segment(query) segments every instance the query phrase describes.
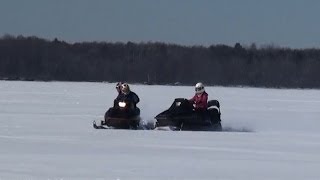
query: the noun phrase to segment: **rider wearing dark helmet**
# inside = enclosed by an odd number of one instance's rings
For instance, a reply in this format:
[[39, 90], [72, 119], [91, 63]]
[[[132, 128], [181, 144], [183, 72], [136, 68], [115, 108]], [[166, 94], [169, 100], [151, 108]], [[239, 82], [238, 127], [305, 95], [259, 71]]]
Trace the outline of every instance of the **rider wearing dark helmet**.
[[120, 95], [123, 82], [122, 84], [122, 82], [118, 82], [116, 85], [116, 89], [118, 93], [118, 95]]
[[122, 82], [118, 82], [116, 85], [116, 89], [118, 93], [118, 94], [115, 100], [114, 101], [114, 106], [116, 106], [117, 100], [120, 96], [122, 92], [121, 89], [122, 89], [122, 85], [123, 83]]
[[123, 101], [128, 103], [132, 105], [134, 109], [135, 107], [136, 109], [136, 105], [140, 100], [137, 94], [130, 90], [130, 88], [128, 84], [127, 83], [123, 83], [121, 89], [121, 93], [117, 98], [118, 101]]
[[129, 117], [133, 115], [138, 115], [140, 114], [140, 110], [136, 105], [140, 100], [136, 93], [132, 92], [130, 89], [129, 85], [126, 83], [118, 83], [116, 87], [116, 88], [118, 92], [119, 93], [117, 97], [114, 101], [114, 106], [107, 111], [105, 115], [105, 121], [108, 116], [116, 116], [120, 114], [124, 114]]

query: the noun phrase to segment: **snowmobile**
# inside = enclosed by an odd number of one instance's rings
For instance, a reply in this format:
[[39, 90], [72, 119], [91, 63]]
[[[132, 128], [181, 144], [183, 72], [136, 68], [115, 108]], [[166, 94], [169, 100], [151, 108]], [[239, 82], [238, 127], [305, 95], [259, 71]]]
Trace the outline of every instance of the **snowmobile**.
[[188, 99], [182, 98], [176, 98], [172, 104], [170, 108], [162, 112], [155, 117], [156, 121], [155, 127], [161, 129], [161, 127], [168, 127], [172, 130], [183, 130], [198, 131], [196, 130], [205, 131], [222, 131], [221, 120], [220, 104], [218, 100], [212, 100], [208, 101], [208, 106], [207, 110], [200, 112], [195, 111], [193, 106]]
[[94, 129], [111, 129], [109, 128], [118, 129], [137, 129], [140, 123], [140, 109], [133, 104], [128, 102], [116, 101], [115, 99], [114, 104], [115, 105], [107, 110], [104, 117], [99, 126], [94, 120], [93, 125]]

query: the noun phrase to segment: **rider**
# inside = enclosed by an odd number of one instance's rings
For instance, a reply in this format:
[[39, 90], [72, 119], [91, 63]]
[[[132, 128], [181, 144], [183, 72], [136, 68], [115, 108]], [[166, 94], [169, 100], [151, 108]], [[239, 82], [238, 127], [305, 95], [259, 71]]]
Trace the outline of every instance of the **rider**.
[[[140, 101], [138, 96], [134, 92], [130, 91], [129, 85], [127, 83], [123, 83], [119, 82], [116, 87], [119, 93], [117, 97], [114, 101], [114, 106], [107, 111], [105, 115], [105, 120], [106, 122], [106, 117], [112, 115], [116, 115], [120, 113], [118, 112], [125, 111], [130, 115], [133, 113], [135, 114], [139, 114], [140, 113], [140, 109], [136, 107], [136, 104]], [[130, 107], [128, 108], [122, 109], [120, 106], [120, 102], [126, 102], [125, 107]]]
[[121, 87], [121, 92], [117, 98], [118, 101], [122, 101], [128, 103], [132, 105], [131, 108], [135, 109], [136, 107], [136, 105], [140, 100], [137, 94], [130, 90], [130, 88], [128, 84], [127, 83], [123, 83]]
[[122, 82], [118, 82], [116, 85], [116, 89], [118, 93], [118, 94], [115, 100], [114, 101], [114, 107], [116, 105], [117, 101], [117, 100], [120, 96], [122, 92], [121, 91], [122, 85], [123, 83]]
[[116, 89], [118, 93], [119, 96], [121, 93], [121, 88], [123, 83], [122, 82], [118, 82], [116, 85]]
[[206, 111], [208, 106], [208, 101], [207, 103], [208, 98], [208, 94], [205, 92], [204, 85], [200, 82], [198, 82], [195, 86], [195, 93], [194, 97], [189, 100], [193, 105], [195, 110], [195, 111], [200, 112]]

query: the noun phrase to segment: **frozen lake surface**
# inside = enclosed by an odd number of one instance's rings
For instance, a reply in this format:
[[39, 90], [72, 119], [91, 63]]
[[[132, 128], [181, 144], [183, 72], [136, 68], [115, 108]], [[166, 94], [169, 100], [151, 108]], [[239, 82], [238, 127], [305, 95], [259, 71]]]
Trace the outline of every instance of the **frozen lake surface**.
[[[90, 180], [115, 179], [121, 180], [130, 179], [230, 179], [238, 180], [257, 179], [320, 179], [320, 90], [292, 90], [282, 89], [206, 87], [210, 99], [219, 99], [221, 106], [223, 127], [229, 131], [221, 132], [193, 132], [141, 130], [137, 131], [123, 130], [97, 130], [92, 128], [92, 121], [102, 119], [105, 111], [111, 106], [116, 95], [115, 84], [101, 83], [41, 82], [0, 81], [0, 179], [19, 180], [55, 179], [59, 180], [78, 179]], [[176, 97], [191, 98], [194, 88], [190, 86], [156, 86], [132, 85], [131, 89], [138, 94], [141, 100], [139, 104], [143, 121], [154, 122], [154, 116], [168, 108]]]

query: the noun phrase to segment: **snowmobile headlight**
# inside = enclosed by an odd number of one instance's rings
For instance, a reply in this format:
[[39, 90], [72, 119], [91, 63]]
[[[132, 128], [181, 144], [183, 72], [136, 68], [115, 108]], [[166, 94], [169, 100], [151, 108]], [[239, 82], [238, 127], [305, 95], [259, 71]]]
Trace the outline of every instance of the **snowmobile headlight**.
[[118, 103], [119, 107], [123, 107], [122, 108], [126, 106], [126, 103], [124, 102], [120, 102]]

